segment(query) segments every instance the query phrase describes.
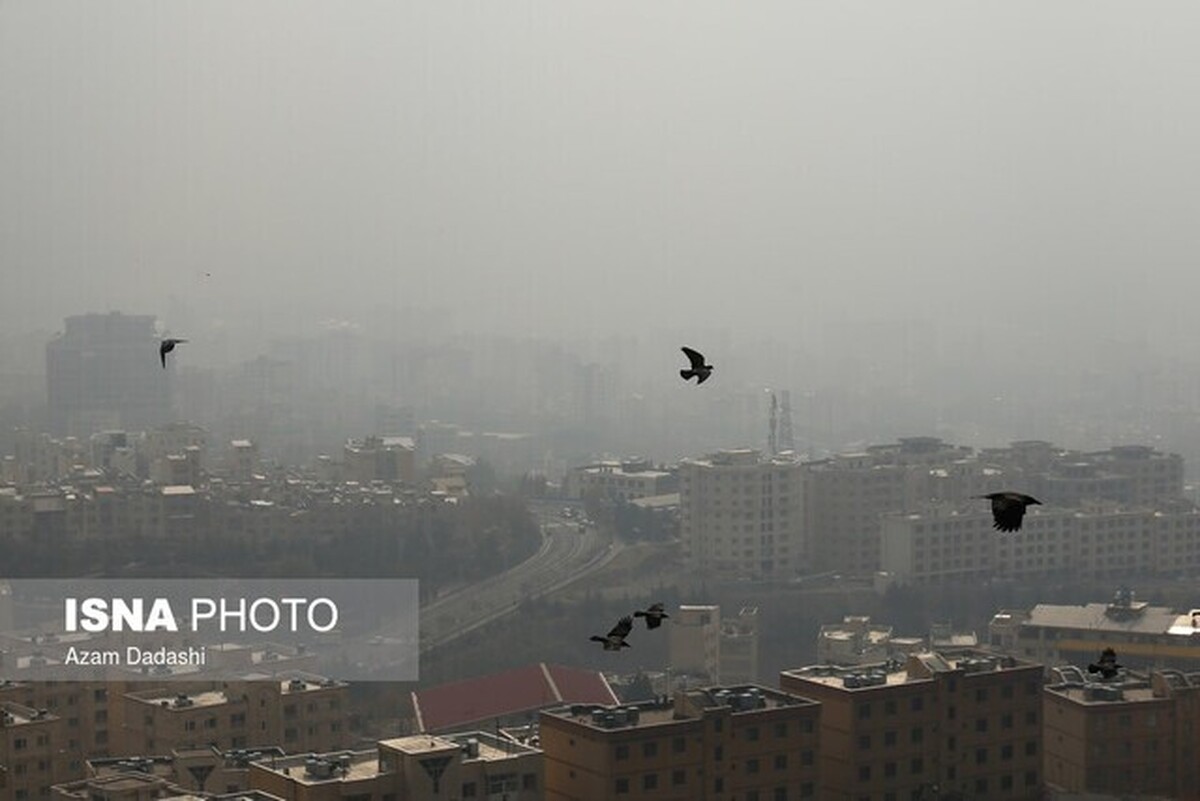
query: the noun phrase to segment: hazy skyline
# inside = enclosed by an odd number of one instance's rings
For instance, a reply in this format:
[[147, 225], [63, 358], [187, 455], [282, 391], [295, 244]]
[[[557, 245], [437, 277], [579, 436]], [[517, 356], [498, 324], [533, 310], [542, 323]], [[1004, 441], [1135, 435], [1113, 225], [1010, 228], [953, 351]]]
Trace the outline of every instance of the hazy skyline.
[[1012, 337], [1068, 341], [1102, 334], [1121, 340], [1182, 341], [1200, 332], [1185, 314], [1200, 282], [1192, 265], [1200, 249], [1195, 230], [1198, 116], [1187, 107], [1200, 85], [1194, 45], [1200, 10], [1187, 4], [1040, 3], [818, 3], [506, 4], [118, 3], [5, 2], [0, 11], [0, 262], [10, 280], [0, 304], [6, 330], [42, 329], [69, 314], [116, 309], [165, 315], [180, 301], [201, 317], [339, 314], [379, 306], [453, 309], [458, 323], [479, 330], [601, 338], [630, 324], [686, 331], [695, 327], [798, 340], [842, 322], [931, 318], [982, 330], [993, 347]]

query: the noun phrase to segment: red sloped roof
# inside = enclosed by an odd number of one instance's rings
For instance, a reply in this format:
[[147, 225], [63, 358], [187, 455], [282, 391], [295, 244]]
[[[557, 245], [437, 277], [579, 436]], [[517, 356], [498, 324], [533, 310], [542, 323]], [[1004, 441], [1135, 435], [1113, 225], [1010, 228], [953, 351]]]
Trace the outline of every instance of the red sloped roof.
[[601, 673], [589, 670], [537, 663], [496, 674], [437, 686], [411, 693], [420, 731], [434, 732], [556, 705], [577, 703], [584, 704], [613, 705], [620, 703]]

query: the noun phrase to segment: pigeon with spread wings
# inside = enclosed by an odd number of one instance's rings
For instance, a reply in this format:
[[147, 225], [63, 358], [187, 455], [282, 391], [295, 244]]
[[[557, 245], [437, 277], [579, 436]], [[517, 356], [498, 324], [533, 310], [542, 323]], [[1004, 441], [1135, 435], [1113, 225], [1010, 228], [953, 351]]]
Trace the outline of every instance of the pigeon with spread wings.
[[995, 530], [1005, 532], [1014, 532], [1020, 530], [1026, 507], [1030, 505], [1041, 505], [1041, 502], [1030, 496], [1015, 492], [997, 492], [973, 497], [991, 500]]
[[605, 651], [618, 651], [622, 648], [632, 647], [625, 640], [633, 626], [633, 619], [629, 615], [620, 619], [607, 635], [603, 637], [596, 635], [591, 636], [589, 640], [602, 643]]
[[680, 369], [680, 375], [685, 381], [696, 376], [698, 386], [710, 377], [713, 369], [712, 365], [707, 364], [704, 356], [700, 353], [684, 345], [681, 349], [689, 360], [691, 365], [690, 369]]
[[176, 344], [185, 343], [189, 340], [178, 338], [167, 338], [162, 340], [159, 351], [163, 368], [165, 369], [166, 365], [166, 355], [175, 349]]

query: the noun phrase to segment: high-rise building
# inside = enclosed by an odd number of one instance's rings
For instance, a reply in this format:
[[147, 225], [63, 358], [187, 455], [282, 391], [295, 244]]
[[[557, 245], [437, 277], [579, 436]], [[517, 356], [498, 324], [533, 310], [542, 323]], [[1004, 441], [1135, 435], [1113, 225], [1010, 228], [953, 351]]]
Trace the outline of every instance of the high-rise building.
[[172, 420], [171, 381], [175, 363], [169, 359], [165, 370], [160, 366], [154, 316], [113, 313], [108, 314], [90, 314], [66, 318], [64, 333], [47, 344], [46, 359], [50, 428], [54, 434], [86, 437], [97, 431], [119, 429], [138, 431], [164, 425]]
[[1041, 796], [1041, 705], [1042, 665], [968, 648], [957, 652], [911, 654], [905, 663], [897, 661], [845, 668], [820, 665], [781, 673], [781, 690], [821, 702], [821, 798], [830, 801], [857, 801], [862, 798], [896, 801], [921, 797], [938, 788], [943, 799], [952, 791], [969, 798], [1040, 800]]
[[799, 463], [789, 458], [763, 459], [759, 450], [744, 449], [720, 451], [705, 458], [684, 460], [679, 467], [681, 527], [685, 558], [689, 568], [718, 578], [739, 579], [787, 579], [803, 571], [806, 561], [804, 530], [802, 471]]
[[705, 801], [709, 799], [818, 799], [818, 795], [821, 706], [808, 699], [753, 685], [738, 685], [676, 692], [673, 699], [661, 699], [620, 707], [578, 706], [542, 712], [539, 727], [540, 745], [545, 755], [545, 801]]
[[1049, 790], [1105, 793], [1115, 797], [1166, 797], [1188, 801], [1200, 800], [1200, 750], [1196, 723], [1200, 718], [1200, 674], [1169, 670], [1143, 674], [1123, 674], [1104, 682], [1090, 681], [1081, 669], [1071, 666], [1053, 670], [1059, 680], [1044, 688], [1045, 779]]

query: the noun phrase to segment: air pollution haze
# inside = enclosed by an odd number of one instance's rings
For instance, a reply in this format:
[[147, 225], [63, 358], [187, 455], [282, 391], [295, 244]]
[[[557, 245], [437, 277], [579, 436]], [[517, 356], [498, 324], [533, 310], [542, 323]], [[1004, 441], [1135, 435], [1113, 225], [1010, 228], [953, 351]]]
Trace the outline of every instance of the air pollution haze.
[[0, 6], [0, 169], [0, 258], [16, 283], [0, 302], [5, 328], [28, 330], [82, 309], [137, 308], [164, 314], [172, 301], [201, 319], [264, 315], [284, 323], [375, 305], [453, 310], [457, 326], [506, 333], [594, 337], [618, 327], [713, 327], [809, 342], [831, 323], [930, 317], [956, 336], [976, 328], [988, 348], [1069, 343], [1080, 337], [1196, 339], [1185, 303], [1197, 290], [1195, 217], [1198, 119], [1190, 108], [1200, 73], [1193, 51], [1200, 10], [1189, 4], [1045, 3], [729, 3], [477, 4], [147, 2], [114, 3], [8, 2]]
[[[1117, 385], [1132, 400], [1157, 391], [1167, 405], [1195, 401], [1200, 384], [1200, 327], [1188, 304], [1200, 288], [1195, 227], [1200, 63], [1192, 56], [1200, 10], [1188, 4], [1042, 3], [653, 3], [555, 4], [315, 3], [8, 2], [0, 5], [0, 262], [11, 279], [0, 297], [0, 330], [15, 373], [40, 371], [40, 345], [69, 314], [115, 310], [157, 315], [162, 335], [187, 337], [186, 365], [225, 368], [279, 352], [278, 341], [337, 333], [370, 350], [420, 342], [452, 343], [473, 355], [469, 373], [496, 388], [525, 381], [515, 349], [534, 339], [584, 363], [621, 366], [623, 394], [652, 398], [655, 377], [676, 374], [679, 344], [694, 344], [718, 365], [713, 392], [781, 387], [825, 393], [813, 406], [837, 407], [839, 393], [901, 392], [920, 409], [873, 411], [862, 438], [935, 430], [974, 444], [1010, 436], [1075, 436], [1011, 404], [1069, 406]], [[1163, 425], [1125, 418], [1111, 438], [1162, 432]], [[734, 445], [749, 429], [700, 441]], [[696, 394], [668, 401], [698, 413]]]

